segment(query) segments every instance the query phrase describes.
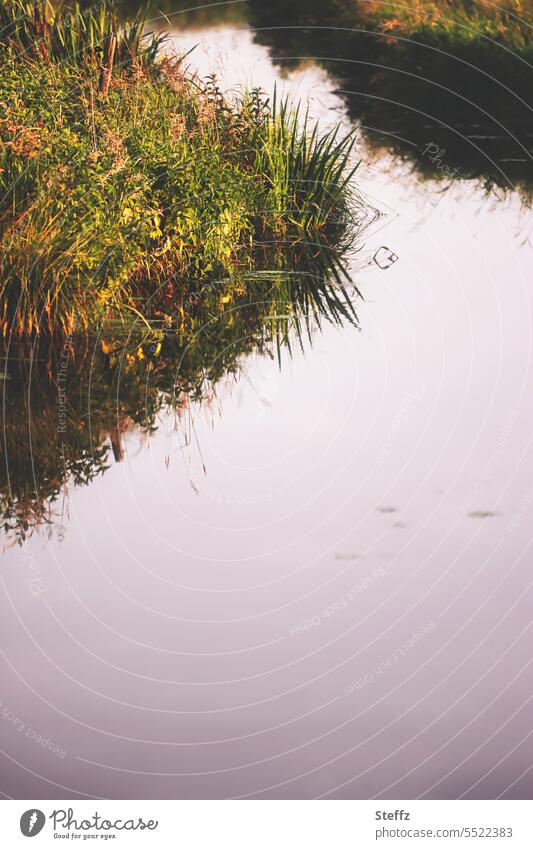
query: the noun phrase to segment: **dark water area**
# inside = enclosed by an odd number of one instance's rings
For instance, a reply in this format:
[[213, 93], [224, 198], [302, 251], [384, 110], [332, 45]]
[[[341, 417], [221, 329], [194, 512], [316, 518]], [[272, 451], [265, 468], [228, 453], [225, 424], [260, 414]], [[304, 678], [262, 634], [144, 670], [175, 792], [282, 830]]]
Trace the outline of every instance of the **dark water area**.
[[365, 130], [365, 137], [378, 154], [386, 149], [411, 163], [421, 178], [430, 177], [437, 166], [447, 176], [465, 179], [477, 178], [487, 187], [523, 190], [529, 198], [531, 187], [531, 157], [533, 150], [533, 106], [529, 64], [506, 47], [491, 44], [488, 39], [466, 45], [460, 43], [443, 48], [431, 42], [383, 31], [369, 31], [354, 2], [324, 3], [264, 3], [251, 1], [251, 22], [257, 42], [268, 47], [276, 64], [283, 68], [296, 68], [308, 57], [326, 69], [336, 81], [350, 118]]
[[199, 331], [182, 339], [176, 336], [177, 311], [162, 329], [160, 349], [143, 339], [142, 328], [100, 330], [90, 340], [73, 337], [60, 350], [17, 350], [6, 341], [2, 374], [3, 457], [0, 484], [3, 519], [0, 757], [3, 795], [16, 798], [531, 798], [532, 461], [531, 344], [531, 70], [520, 73], [503, 60], [490, 79], [481, 71], [463, 72], [465, 58], [436, 57], [426, 47], [404, 49], [357, 30], [349, 3], [249, 2], [207, 7], [192, 11], [164, 5], [172, 28], [168, 49], [191, 52], [187, 62], [201, 76], [214, 73], [229, 92], [248, 84], [301, 101], [325, 130], [339, 121], [342, 134], [357, 128], [355, 185], [368, 210], [356, 248], [344, 259], [343, 293], [323, 285], [327, 271], [316, 256], [284, 269], [267, 265], [234, 302], [225, 302], [215, 285], [205, 302], [187, 301]]

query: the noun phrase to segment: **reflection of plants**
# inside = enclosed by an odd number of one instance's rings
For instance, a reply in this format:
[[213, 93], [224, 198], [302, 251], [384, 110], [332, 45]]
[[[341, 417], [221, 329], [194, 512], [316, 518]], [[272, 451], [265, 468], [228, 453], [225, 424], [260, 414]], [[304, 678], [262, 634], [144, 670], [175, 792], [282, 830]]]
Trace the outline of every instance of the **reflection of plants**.
[[354, 0], [296, 0], [292, 2], [249, 0], [257, 40], [272, 47], [274, 61], [293, 68], [310, 56], [331, 72], [353, 118], [362, 124], [369, 151], [381, 156], [388, 151], [414, 165], [419, 175], [436, 181], [450, 176], [435, 168], [423, 151], [431, 141], [446, 149], [446, 162], [455, 179], [477, 179], [488, 189], [518, 189], [529, 202], [533, 193], [531, 163], [533, 156], [533, 106], [531, 82], [533, 59], [533, 7], [524, 1], [496, 4], [440, 0], [399, 0], [393, 3], [365, 2]]
[[[285, 31], [280, 33], [280, 39], [290, 41], [292, 36], [287, 27], [305, 28], [304, 38], [320, 39], [321, 33], [312, 34], [312, 28], [332, 28], [337, 36], [343, 40], [342, 29], [347, 27], [371, 33], [381, 32], [389, 37], [388, 44], [394, 45], [408, 53], [417, 41], [435, 46], [442, 50], [450, 50], [456, 55], [464, 48], [480, 56], [483, 52], [496, 61], [509, 52], [529, 62], [533, 57], [533, 44], [530, 37], [533, 24], [533, 8], [528, 0], [503, 0], [498, 4], [485, 0], [397, 0], [385, 3], [380, 0], [277, 0], [264, 4], [257, 0], [249, 0], [252, 23], [258, 27], [267, 21]], [[413, 42], [402, 46], [393, 39], [398, 35]], [[286, 27], [279, 26], [282, 20]]]
[[67, 483], [86, 484], [106, 470], [111, 457], [122, 459], [121, 434], [135, 426], [150, 433], [163, 407], [179, 412], [191, 402], [209, 402], [213, 386], [225, 375], [238, 372], [240, 358], [253, 350], [279, 353], [296, 338], [301, 343], [322, 320], [355, 322], [354, 310], [346, 291], [342, 257], [364, 225], [364, 207], [351, 186], [353, 137], [338, 139], [334, 132], [323, 136], [276, 98], [269, 103], [255, 90], [229, 102], [213, 77], [203, 82], [183, 71], [183, 62], [160, 54], [161, 37], [144, 37], [142, 15], [120, 25], [114, 11], [105, 4], [99, 12], [19, 0], [0, 0], [0, 57], [2, 61], [0, 137], [0, 325], [5, 346], [3, 427], [5, 450], [0, 476], [0, 506], [5, 531], [21, 540], [37, 525], [53, 521], [57, 502]]
[[[353, 306], [336, 279], [344, 273], [335, 254], [323, 251], [311, 265], [302, 246], [293, 254], [287, 250], [284, 270], [278, 254], [275, 259], [278, 270], [248, 273], [240, 278], [172, 291], [163, 286], [152, 299], [141, 305], [143, 319], [112, 318], [103, 325], [99, 335], [73, 337], [68, 368], [61, 367], [61, 384], [59, 378], [59, 348], [41, 340], [32, 349], [21, 341], [4, 346], [3, 436], [5, 449], [0, 470], [0, 509], [4, 533], [21, 541], [38, 525], [55, 523], [58, 501], [67, 483], [86, 485], [108, 468], [112, 453], [117, 461], [122, 458], [122, 435], [135, 427], [148, 434], [156, 428], [159, 412], [172, 409], [179, 416], [192, 403], [209, 404], [216, 384], [225, 376], [238, 374], [242, 357], [253, 351], [281, 355], [282, 348], [290, 348], [291, 338], [304, 339], [321, 320], [356, 322]], [[58, 399], [60, 389], [65, 398], [66, 420], [59, 428]], [[300, 271], [291, 268], [294, 261]]]
[[[200, 29], [215, 25], [235, 25], [246, 23], [247, 15], [246, 0], [239, 0], [231, 2], [206, 2], [206, 0], [149, 0], [146, 4], [151, 22], [160, 22], [167, 26], [169, 21], [173, 29]], [[136, 0], [120, 0], [119, 11], [123, 14], [131, 10], [135, 11], [140, 4]]]

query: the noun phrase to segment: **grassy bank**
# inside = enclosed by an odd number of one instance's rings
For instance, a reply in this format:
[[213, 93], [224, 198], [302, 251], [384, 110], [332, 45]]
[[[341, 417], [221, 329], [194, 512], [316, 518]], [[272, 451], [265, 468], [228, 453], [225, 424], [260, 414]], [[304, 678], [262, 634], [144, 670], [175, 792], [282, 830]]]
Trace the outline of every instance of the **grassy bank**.
[[494, 47], [501, 46], [526, 59], [533, 58], [532, 30], [533, 26], [533, 9], [529, 0], [503, 0], [497, 4], [489, 0], [392, 0], [386, 3], [369, 0], [365, 3], [352, 3], [359, 7], [362, 18], [370, 28], [383, 29], [389, 33], [457, 49], [462, 48], [469, 50], [473, 47], [482, 47], [487, 51], [494, 50]]
[[65, 333], [90, 327], [104, 315], [135, 314], [148, 295], [186, 290], [192, 281], [223, 278], [230, 292], [255, 265], [266, 245], [275, 267], [287, 244], [318, 244], [342, 252], [353, 236], [348, 164], [353, 138], [339, 142], [334, 134], [321, 138], [283, 104], [265, 103], [255, 91], [229, 103], [211, 79], [205, 83], [185, 73], [181, 60], [165, 57], [160, 36], [146, 36], [143, 17], [120, 23], [111, 9], [103, 5], [95, 11], [3, 0], [0, 4], [0, 101], [4, 106], [0, 123], [0, 323], [2, 334]]
[[533, 8], [529, 0], [501, 0], [497, 3], [490, 0], [286, 0], [272, 0], [267, 4], [261, 4], [259, 0], [249, 0], [252, 18], [261, 13], [281, 25], [283, 10], [288, 17], [287, 25], [292, 26], [297, 18], [300, 27], [327, 26], [337, 29], [354, 26], [369, 32], [378, 32], [438, 46], [453, 51], [479, 49], [491, 53], [493, 58], [499, 53], [509, 51], [527, 61], [533, 57], [532, 31], [533, 25]]

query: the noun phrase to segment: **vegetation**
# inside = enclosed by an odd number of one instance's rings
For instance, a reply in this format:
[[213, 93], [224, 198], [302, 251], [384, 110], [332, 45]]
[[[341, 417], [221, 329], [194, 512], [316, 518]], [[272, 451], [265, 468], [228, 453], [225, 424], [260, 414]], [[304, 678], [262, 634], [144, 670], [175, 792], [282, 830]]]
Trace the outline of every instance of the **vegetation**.
[[533, 58], [533, 45], [531, 39], [533, 24], [533, 9], [529, 0], [503, 0], [497, 4], [489, 0], [396, 0], [385, 4], [376, 0], [370, 0], [363, 5], [362, 13], [368, 26], [376, 29], [381, 28], [393, 34], [401, 34], [412, 39], [419, 38], [428, 43], [453, 46], [456, 51], [461, 45], [469, 49], [476, 45], [490, 51], [495, 46], [502, 46], [525, 58]]
[[0, 126], [0, 328], [4, 334], [65, 333], [88, 328], [104, 316], [136, 313], [140, 300], [162, 288], [189, 288], [195, 280], [224, 279], [230, 292], [234, 279], [253, 269], [264, 244], [274, 245], [282, 255], [286, 243], [327, 245], [341, 254], [354, 235], [352, 209], [357, 200], [349, 185], [352, 174], [348, 167], [354, 136], [338, 140], [336, 132], [322, 137], [284, 103], [265, 101], [257, 90], [229, 103], [212, 78], [204, 83], [185, 72], [182, 60], [163, 56], [160, 36], [146, 35], [143, 14], [120, 26], [114, 11], [104, 4], [97, 12], [20, 0], [0, 1], [0, 101], [4, 106]]
[[[166, 26], [170, 23], [172, 30], [179, 30], [183, 29], [194, 30], [206, 29], [212, 26], [232, 26], [246, 25], [247, 19], [247, 0], [215, 0], [211, 3], [204, 0], [146, 0], [146, 7], [151, 21]], [[140, 5], [136, 0], [121, 0], [119, 8], [122, 14], [129, 9], [136, 11]]]
[[352, 184], [353, 134], [341, 139], [335, 131], [321, 136], [306, 117], [275, 97], [269, 102], [257, 89], [229, 101], [212, 78], [203, 82], [186, 71], [184, 59], [164, 55], [164, 35], [147, 33], [145, 12], [121, 21], [110, 5], [86, 9], [31, 0], [0, 0], [0, 327], [4, 449], [0, 471], [0, 513], [5, 534], [20, 542], [36, 527], [51, 523], [58, 497], [68, 483], [87, 484], [107, 468], [112, 454], [120, 461], [122, 433], [137, 427], [149, 434], [162, 410], [184, 411], [191, 402], [208, 403], [218, 381], [239, 371], [241, 357], [253, 349], [278, 356], [296, 340], [302, 342], [322, 320], [356, 322], [342, 259], [369, 217]]
[[29, 0], [7, 0], [0, 5], [0, 29], [2, 46], [11, 48], [17, 56], [47, 64], [57, 61], [80, 67], [94, 64], [95, 60], [99, 60], [104, 70], [111, 71], [113, 66], [127, 67], [134, 63], [146, 67], [153, 66], [164, 37], [153, 36], [148, 39], [143, 37], [147, 15], [143, 12], [137, 12], [131, 22], [120, 23], [115, 9], [105, 3], [82, 10], [78, 3], [71, 7], [54, 5], [47, 0], [36, 2]]
[[529, 0], [502, 0], [498, 3], [487, 0], [297, 0], [273, 0], [268, 4], [261, 4], [259, 0], [249, 0], [252, 23], [261, 13], [279, 22], [281, 13], [285, 8], [291, 26], [296, 19], [301, 27], [316, 27], [329, 26], [338, 30], [351, 26], [369, 32], [376, 32], [437, 45], [443, 49], [451, 48], [455, 53], [463, 47], [469, 50], [479, 48], [491, 52], [492, 56], [509, 51], [526, 60], [533, 57], [531, 34], [533, 23], [533, 8]]

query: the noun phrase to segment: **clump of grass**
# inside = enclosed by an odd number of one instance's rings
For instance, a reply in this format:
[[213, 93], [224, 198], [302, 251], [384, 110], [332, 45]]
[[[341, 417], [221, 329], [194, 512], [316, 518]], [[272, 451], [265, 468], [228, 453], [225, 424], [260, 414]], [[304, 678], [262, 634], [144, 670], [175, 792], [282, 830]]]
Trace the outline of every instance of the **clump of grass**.
[[0, 4], [0, 41], [19, 55], [49, 64], [52, 60], [83, 66], [95, 60], [110, 70], [116, 66], [124, 67], [133, 64], [153, 65], [165, 36], [146, 34], [146, 12], [141, 9], [130, 21], [120, 22], [115, 5], [106, 0], [94, 7], [85, 10], [77, 3], [69, 6], [62, 2], [52, 4], [49, 0], [3, 0]]
[[339, 140], [334, 133], [322, 138], [284, 104], [266, 102], [257, 91], [229, 102], [212, 79], [203, 82], [185, 72], [182, 60], [164, 56], [158, 38], [145, 43], [141, 16], [120, 28], [112, 10], [84, 15], [78, 6], [45, 12], [51, 19], [45, 24], [41, 4], [28, 5], [20, 0], [1, 0], [0, 57], [3, 63], [0, 100], [6, 107], [0, 121], [0, 327], [4, 334], [69, 333], [74, 326], [88, 328], [108, 312], [136, 311], [138, 300], [161, 287], [187, 288], [192, 280], [223, 278], [229, 281], [243, 271], [252, 271], [265, 243], [273, 247], [274, 262], [281, 266], [287, 245], [313, 244], [344, 251], [355, 234], [353, 213], [359, 202], [350, 185], [349, 161], [354, 139]]
[[266, 108], [261, 121], [257, 119], [258, 104], [252, 100], [254, 119], [247, 123], [248, 142], [254, 153], [254, 169], [267, 179], [263, 202], [266, 215], [276, 222], [281, 231], [285, 229], [291, 242], [301, 240], [312, 234], [326, 233], [342, 249], [343, 237], [350, 234], [350, 222], [354, 209], [347, 201], [350, 196], [350, 183], [358, 166], [349, 167], [355, 142], [353, 133], [339, 140], [337, 128], [319, 137], [317, 124], [311, 129], [308, 112], [300, 120], [299, 107], [291, 111], [287, 101], [278, 102], [275, 92], [272, 108]]

